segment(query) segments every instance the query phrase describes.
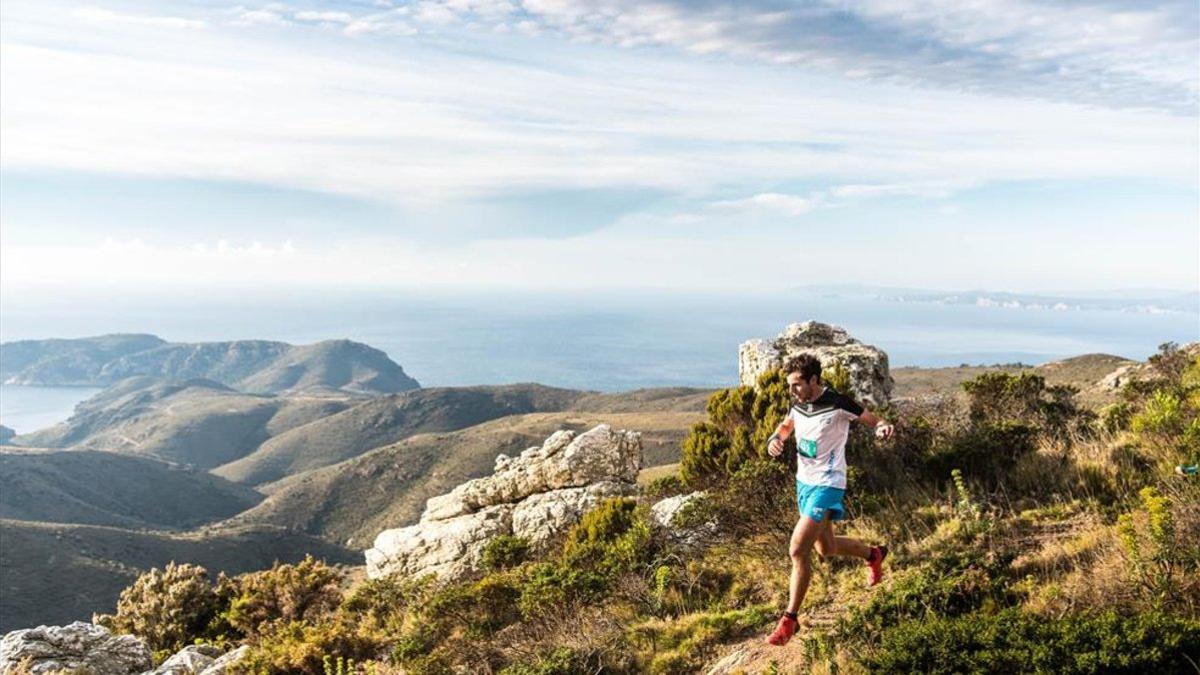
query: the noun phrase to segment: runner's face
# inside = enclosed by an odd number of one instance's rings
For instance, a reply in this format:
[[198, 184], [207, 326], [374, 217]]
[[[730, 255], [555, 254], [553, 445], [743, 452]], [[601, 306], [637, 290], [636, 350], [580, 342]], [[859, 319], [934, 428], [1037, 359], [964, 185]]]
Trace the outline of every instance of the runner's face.
[[814, 377], [807, 381], [802, 379], [800, 372], [794, 372], [787, 375], [787, 381], [791, 395], [798, 403], [806, 403], [816, 398], [820, 391], [820, 385], [819, 378]]

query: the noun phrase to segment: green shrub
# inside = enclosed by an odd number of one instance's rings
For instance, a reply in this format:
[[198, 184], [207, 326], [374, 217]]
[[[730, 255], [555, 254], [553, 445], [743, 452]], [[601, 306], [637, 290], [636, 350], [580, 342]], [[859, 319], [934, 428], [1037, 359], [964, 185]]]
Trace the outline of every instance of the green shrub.
[[263, 630], [238, 668], [244, 672], [273, 675], [324, 675], [326, 658], [366, 660], [374, 658], [381, 649], [381, 643], [348, 622], [337, 620], [327, 620], [317, 624], [301, 621], [278, 621], [263, 625]]
[[710, 491], [706, 498], [698, 501], [679, 515], [678, 523], [682, 526], [698, 526], [710, 522], [717, 522], [720, 530], [713, 536], [728, 540], [746, 540], [766, 532], [788, 537], [797, 519], [795, 500], [794, 476], [788, 466], [778, 461], [766, 460], [754, 460], [743, 465], [718, 489]]
[[341, 612], [374, 629], [389, 631], [402, 630], [405, 619], [419, 612], [432, 593], [431, 587], [434, 577], [430, 575], [414, 579], [407, 579], [398, 574], [386, 577], [365, 580], [355, 587], [339, 608]]
[[901, 569], [894, 574], [892, 583], [874, 594], [868, 603], [852, 609], [838, 624], [838, 632], [849, 639], [870, 640], [885, 630], [911, 621], [964, 615], [986, 607], [1004, 606], [1013, 602], [1014, 597], [1006, 585], [1007, 565], [1012, 556], [996, 555], [984, 541], [976, 541], [973, 546], [963, 542], [955, 542], [956, 548], [942, 552], [922, 564]]
[[962, 387], [968, 396], [968, 414], [971, 421], [978, 426], [992, 426], [1016, 423], [1037, 427], [1041, 432], [1060, 437], [1069, 431], [1084, 431], [1093, 417], [1090, 411], [1079, 408], [1073, 399], [1078, 389], [1065, 385], [1047, 386], [1043, 377], [1032, 373], [1024, 372], [1014, 375], [1002, 372], [987, 372], [963, 383]]
[[488, 542], [483, 550], [482, 561], [486, 570], [500, 570], [517, 566], [527, 559], [530, 551], [529, 542], [523, 538], [511, 535], [501, 535]]
[[210, 626], [220, 610], [219, 598], [204, 568], [188, 564], [178, 565], [172, 562], [162, 570], [155, 568], [143, 574], [120, 594], [115, 615], [97, 615], [93, 621], [117, 633], [128, 633], [141, 637], [159, 660], [200, 638], [211, 637]]
[[978, 422], [948, 436], [933, 447], [925, 462], [924, 473], [946, 480], [953, 469], [958, 469], [975, 480], [991, 485], [1001, 483], [1021, 458], [1036, 450], [1037, 430], [1030, 425], [1018, 422]]
[[1102, 409], [1099, 416], [1100, 424], [1101, 429], [1110, 434], [1114, 434], [1129, 429], [1133, 414], [1132, 406], [1127, 402], [1119, 402], [1107, 406]]
[[957, 617], [941, 617], [901, 624], [885, 632], [877, 649], [869, 651], [862, 662], [870, 672], [905, 673], [994, 673], [1007, 672], [1059, 674], [1126, 673], [1195, 673], [1195, 667], [1183, 655], [1200, 653], [1200, 621], [1156, 613], [1121, 616], [1111, 613], [1096, 615], [1074, 615], [1059, 619], [1044, 617], [1009, 608], [996, 614], [974, 613]]
[[[691, 488], [700, 489], [724, 482], [746, 462], [767, 457], [766, 450], [767, 439], [784, 419], [792, 403], [785, 376], [778, 371], [769, 371], [759, 376], [756, 387], [743, 386], [717, 391], [709, 398], [706, 408], [708, 419], [695, 425], [683, 442], [680, 474], [683, 481]], [[794, 453], [794, 441], [790, 438], [785, 446]]]
[[643, 493], [648, 499], [655, 500], [659, 500], [688, 492], [687, 486], [677, 474], [671, 474], [657, 478], [652, 481], [644, 488]]
[[597, 571], [609, 580], [622, 573], [632, 571], [651, 559], [656, 550], [651, 527], [644, 512], [646, 507], [639, 509], [635, 501], [627, 499], [608, 499], [584, 515], [578, 523], [568, 532], [562, 553], [562, 564], [572, 567]]
[[342, 602], [342, 594], [339, 586], [340, 576], [336, 569], [307, 555], [304, 560], [294, 565], [275, 563], [271, 569], [238, 576], [235, 581], [237, 593], [224, 617], [234, 629], [249, 637], [257, 636], [267, 624], [274, 622], [295, 623], [306, 621], [316, 622], [331, 615]]
[[1194, 542], [1180, 541], [1177, 531], [1172, 502], [1155, 488], [1147, 486], [1139, 492], [1140, 508], [1120, 516], [1116, 528], [1128, 565], [1130, 577], [1158, 604], [1187, 600], [1185, 595], [1177, 594], [1185, 577], [1196, 573], [1197, 555]]
[[607, 588], [610, 580], [600, 573], [590, 569], [580, 568], [557, 562], [546, 562], [532, 565], [524, 569], [520, 587], [520, 596], [517, 603], [522, 615], [528, 620], [548, 616], [579, 603], [585, 603], [600, 597]]

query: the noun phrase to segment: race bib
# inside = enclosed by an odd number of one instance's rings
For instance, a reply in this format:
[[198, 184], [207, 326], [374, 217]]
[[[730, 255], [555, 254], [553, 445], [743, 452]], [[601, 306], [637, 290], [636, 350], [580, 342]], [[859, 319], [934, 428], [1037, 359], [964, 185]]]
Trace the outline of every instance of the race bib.
[[815, 439], [799, 438], [797, 444], [797, 448], [800, 455], [809, 458], [816, 458], [817, 454], [817, 442]]

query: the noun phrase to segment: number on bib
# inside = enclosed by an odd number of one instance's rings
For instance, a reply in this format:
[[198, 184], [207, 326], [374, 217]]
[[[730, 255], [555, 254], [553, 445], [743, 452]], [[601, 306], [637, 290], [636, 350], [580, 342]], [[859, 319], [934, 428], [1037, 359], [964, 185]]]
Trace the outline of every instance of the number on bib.
[[810, 458], [815, 458], [817, 455], [817, 441], [814, 439], [800, 438], [797, 445], [798, 451], [801, 455]]

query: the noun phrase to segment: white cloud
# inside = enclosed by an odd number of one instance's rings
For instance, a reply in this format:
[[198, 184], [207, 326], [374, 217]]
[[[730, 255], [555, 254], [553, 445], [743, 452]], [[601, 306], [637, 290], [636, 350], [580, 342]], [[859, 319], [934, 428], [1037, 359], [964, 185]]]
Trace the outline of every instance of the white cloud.
[[86, 7], [77, 9], [71, 13], [76, 17], [88, 21], [100, 23], [117, 23], [134, 24], [155, 27], [188, 29], [203, 28], [207, 25], [203, 20], [172, 16], [150, 16], [121, 13], [96, 7]]
[[308, 22], [345, 24], [352, 23], [355, 19], [354, 15], [347, 12], [339, 11], [298, 11], [294, 16], [297, 21]]
[[776, 193], [761, 193], [743, 199], [715, 201], [711, 206], [716, 209], [726, 211], [761, 211], [777, 213], [787, 216], [797, 216], [805, 214], [823, 205], [823, 200], [821, 195], [806, 197]]

